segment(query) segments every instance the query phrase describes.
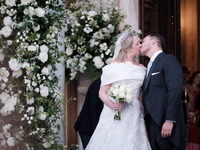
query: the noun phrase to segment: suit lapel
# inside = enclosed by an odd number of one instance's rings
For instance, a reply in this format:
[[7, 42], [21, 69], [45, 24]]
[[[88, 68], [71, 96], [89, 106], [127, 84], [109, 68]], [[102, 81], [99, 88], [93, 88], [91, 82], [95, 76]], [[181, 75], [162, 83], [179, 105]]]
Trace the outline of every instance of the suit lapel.
[[148, 75], [145, 80], [145, 92], [146, 90], [150, 80], [151, 76], [152, 73], [160, 58], [164, 53], [163, 52], [159, 54], [154, 61], [149, 71]]

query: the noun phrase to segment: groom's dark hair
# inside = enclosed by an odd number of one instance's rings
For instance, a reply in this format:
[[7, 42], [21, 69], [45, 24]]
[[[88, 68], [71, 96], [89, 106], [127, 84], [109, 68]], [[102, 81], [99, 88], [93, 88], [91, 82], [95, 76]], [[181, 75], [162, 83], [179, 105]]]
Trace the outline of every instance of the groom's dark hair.
[[159, 34], [152, 34], [148, 35], [152, 38], [155, 38], [159, 47], [161, 47], [164, 52], [165, 48], [165, 40], [163, 36]]

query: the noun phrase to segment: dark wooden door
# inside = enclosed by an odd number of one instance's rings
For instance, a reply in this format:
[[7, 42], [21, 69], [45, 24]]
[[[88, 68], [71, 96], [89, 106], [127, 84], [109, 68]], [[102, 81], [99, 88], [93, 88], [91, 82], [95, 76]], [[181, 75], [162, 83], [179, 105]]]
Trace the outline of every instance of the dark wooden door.
[[[166, 48], [165, 53], [172, 54], [177, 57], [177, 58], [180, 62], [181, 58], [180, 39], [180, 0], [141, 0], [140, 3], [140, 28], [143, 32], [142, 36], [144, 37], [149, 34], [152, 33], [160, 34], [164, 36], [166, 43]], [[148, 59], [143, 57], [141, 58], [142, 62], [142, 63], [147, 64]]]

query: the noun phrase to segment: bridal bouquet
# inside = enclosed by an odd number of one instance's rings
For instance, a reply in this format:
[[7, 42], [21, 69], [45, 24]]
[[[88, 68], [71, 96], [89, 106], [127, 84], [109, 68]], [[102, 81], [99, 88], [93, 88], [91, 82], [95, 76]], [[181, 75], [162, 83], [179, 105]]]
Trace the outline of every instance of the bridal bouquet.
[[[126, 103], [132, 104], [133, 96], [132, 90], [129, 89], [127, 85], [123, 84], [116, 84], [112, 86], [111, 85], [110, 91], [109, 89], [108, 95], [117, 102], [123, 102], [121, 103], [128, 102]], [[114, 118], [114, 120], [121, 120], [121, 110], [116, 110]]]

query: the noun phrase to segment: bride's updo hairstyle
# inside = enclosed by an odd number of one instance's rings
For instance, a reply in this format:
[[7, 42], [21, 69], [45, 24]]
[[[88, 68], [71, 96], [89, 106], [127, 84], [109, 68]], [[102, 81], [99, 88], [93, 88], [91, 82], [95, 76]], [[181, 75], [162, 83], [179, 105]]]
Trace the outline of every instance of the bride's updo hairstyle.
[[113, 58], [114, 61], [123, 62], [126, 60], [127, 54], [126, 50], [131, 48], [132, 46], [133, 41], [133, 37], [136, 36], [136, 35], [129, 32], [126, 32], [121, 35], [116, 43], [116, 46]]

